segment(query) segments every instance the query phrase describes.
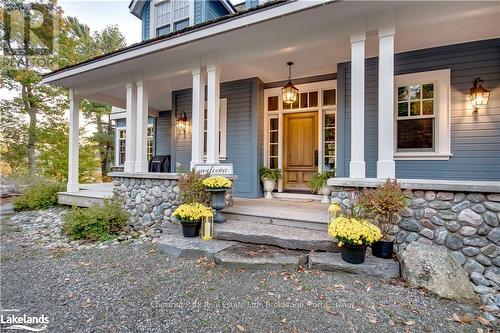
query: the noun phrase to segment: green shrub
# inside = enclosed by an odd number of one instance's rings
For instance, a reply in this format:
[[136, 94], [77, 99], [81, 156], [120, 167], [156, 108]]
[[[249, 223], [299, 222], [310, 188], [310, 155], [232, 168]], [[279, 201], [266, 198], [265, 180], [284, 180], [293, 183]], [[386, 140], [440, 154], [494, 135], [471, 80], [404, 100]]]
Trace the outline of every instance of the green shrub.
[[71, 240], [84, 239], [95, 241], [99, 240], [103, 241], [114, 237], [123, 229], [131, 215], [123, 209], [123, 203], [119, 200], [105, 200], [103, 205], [96, 204], [86, 208], [74, 208], [67, 213], [64, 217], [64, 225], [63, 230], [68, 235]]
[[321, 172], [316, 172], [314, 173], [309, 181], [309, 184], [313, 192], [318, 192], [322, 187], [326, 186], [327, 182], [328, 179], [334, 177], [335, 174], [334, 171], [328, 170], [327, 171]]
[[29, 186], [26, 190], [24, 190], [20, 196], [14, 199], [13, 204], [14, 210], [18, 211], [27, 210], [44, 209], [48, 208], [57, 204], [57, 193], [64, 190], [64, 184], [58, 183], [45, 181], [40, 183]]
[[265, 167], [261, 167], [259, 170], [259, 174], [261, 178], [261, 179], [265, 179], [274, 180], [276, 181], [282, 178], [281, 170], [279, 169], [272, 169]]

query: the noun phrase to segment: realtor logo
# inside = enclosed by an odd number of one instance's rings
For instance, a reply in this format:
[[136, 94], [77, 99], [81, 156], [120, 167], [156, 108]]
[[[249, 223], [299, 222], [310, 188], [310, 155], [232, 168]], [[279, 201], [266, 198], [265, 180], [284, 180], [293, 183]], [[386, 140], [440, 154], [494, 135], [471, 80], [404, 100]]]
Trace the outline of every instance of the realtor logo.
[[29, 316], [25, 314], [20, 315], [18, 309], [4, 309], [6, 310], [1, 310], [2, 314], [0, 314], [0, 331], [6, 330], [17, 331], [42, 332], [47, 330], [47, 326], [49, 323], [49, 317], [44, 315], [38, 316]]
[[58, 24], [54, 5], [50, 3], [39, 3], [23, 1], [5, 0], [2, 10], [1, 8], [3, 36], [2, 55], [7, 56], [20, 56], [31, 57], [50, 56], [55, 52], [57, 44], [55, 36]]

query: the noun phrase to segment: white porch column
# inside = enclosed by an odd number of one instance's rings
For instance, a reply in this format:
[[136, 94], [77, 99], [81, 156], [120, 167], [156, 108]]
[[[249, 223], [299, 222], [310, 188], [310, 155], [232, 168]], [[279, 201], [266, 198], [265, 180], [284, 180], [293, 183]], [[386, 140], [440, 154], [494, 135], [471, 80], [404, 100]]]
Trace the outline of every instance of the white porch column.
[[136, 149], [135, 172], [148, 172], [147, 147], [147, 136], [148, 114], [148, 96], [146, 88], [142, 79], [136, 82], [137, 96], [137, 106], [136, 129]]
[[377, 178], [395, 178], [394, 145], [394, 103], [393, 99], [394, 89], [394, 41], [395, 29], [393, 24], [390, 27], [381, 29], [379, 27], [379, 61], [378, 90], [378, 150], [377, 173]]
[[204, 133], [204, 124], [205, 90], [205, 86], [206, 74], [205, 69], [200, 67], [192, 71], [193, 78], [192, 99], [192, 145], [191, 168], [193, 168], [195, 164], [203, 163]]
[[68, 173], [67, 192], [78, 192], [79, 188], [79, 121], [80, 97], [74, 94], [73, 89], [69, 89], [69, 148]]
[[133, 172], [135, 169], [136, 145], [136, 125], [137, 113], [136, 88], [133, 83], [126, 84], [126, 142], [125, 140], [126, 147], [124, 167], [124, 172]]
[[207, 163], [210, 164], [219, 163], [219, 113], [220, 91], [220, 69], [218, 65], [211, 65], [207, 67], [207, 83], [208, 87], [207, 92], [208, 96], [207, 97]]
[[365, 131], [364, 126], [365, 82], [365, 45], [366, 33], [363, 24], [363, 29], [351, 36], [351, 121], [351, 145], [350, 178], [365, 178], [364, 143], [364, 137]]

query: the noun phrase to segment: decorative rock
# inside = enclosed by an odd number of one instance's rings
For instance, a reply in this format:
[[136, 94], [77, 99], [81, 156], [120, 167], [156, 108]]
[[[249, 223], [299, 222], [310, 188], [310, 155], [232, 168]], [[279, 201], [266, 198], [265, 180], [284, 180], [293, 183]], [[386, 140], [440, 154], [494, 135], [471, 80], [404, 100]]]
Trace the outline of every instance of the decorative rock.
[[472, 259], [467, 259], [464, 265], [464, 268], [469, 274], [473, 272], [483, 273], [485, 270], [485, 268], [480, 264], [474, 260]]
[[452, 250], [458, 250], [462, 248], [463, 246], [463, 239], [458, 236], [454, 234], [448, 234], [445, 240], [445, 245]]
[[483, 223], [484, 224], [480, 225], [477, 231], [478, 235], [485, 236], [489, 234], [491, 230], [491, 228], [487, 225]]
[[438, 227], [435, 231], [435, 236], [434, 241], [435, 243], [440, 245], [444, 244], [448, 231], [443, 227]]
[[442, 226], [444, 225], [444, 221], [437, 217], [438, 216], [433, 216], [431, 219], [432, 223], [433, 223], [438, 226]]
[[420, 224], [415, 220], [411, 219], [403, 219], [401, 223], [400, 221], [399, 227], [405, 230], [417, 232], [422, 228]]
[[487, 194], [487, 199], [490, 201], [500, 202], [500, 194], [489, 194], [488, 196]]
[[458, 212], [462, 210], [471, 206], [471, 203], [468, 201], [463, 201], [453, 206], [451, 209], [454, 212]]
[[452, 204], [450, 202], [444, 201], [437, 201], [437, 200], [429, 203], [429, 207], [436, 209], [446, 209], [450, 208]]
[[476, 228], [468, 226], [465, 226], [460, 229], [460, 234], [464, 236], [471, 236], [475, 234], [476, 232]]
[[473, 237], [469, 237], [465, 238], [464, 243], [465, 246], [473, 246], [480, 247], [485, 246], [488, 244], [488, 240], [483, 237], [477, 236], [471, 236]]
[[494, 228], [488, 235], [486, 238], [496, 244], [496, 245], [500, 245], [500, 228]]
[[482, 254], [478, 254], [475, 258], [475, 260], [481, 264], [486, 266], [490, 266], [491, 264], [491, 260], [486, 256]]
[[435, 210], [431, 208], [425, 208], [424, 213], [424, 217], [426, 218], [430, 218], [436, 214], [436, 210]]
[[477, 193], [471, 193], [467, 195], [467, 199], [473, 202], [480, 202], [485, 200], [485, 196], [483, 194]]
[[466, 255], [470, 257], [476, 256], [481, 251], [478, 248], [474, 247], [464, 247], [462, 250], [462, 252]]
[[467, 302], [478, 303], [480, 300], [473, 290], [474, 286], [469, 280], [468, 274], [464, 270], [448, 253], [445, 249], [435, 245], [428, 245], [417, 242], [408, 245], [405, 251], [401, 253], [402, 264], [401, 269], [402, 276], [409, 285], [413, 287], [422, 287], [442, 297], [462, 302]]
[[456, 193], [454, 198], [454, 202], [459, 202], [465, 199], [465, 197], [466, 197], [464, 193]]
[[497, 246], [493, 244], [490, 244], [486, 246], [481, 248], [481, 252], [491, 258], [493, 258], [497, 256], [499, 251]]
[[421, 219], [420, 222], [423, 226], [429, 229], [434, 230], [436, 229], [436, 227], [430, 220], [426, 219]]
[[434, 239], [434, 232], [431, 230], [427, 228], [425, 228], [420, 231], [420, 233], [421, 235], [431, 240]]
[[413, 217], [414, 215], [414, 211], [412, 209], [408, 208], [404, 210], [403, 210], [401, 214], [402, 217]]
[[450, 254], [457, 263], [462, 266], [465, 262], [467, 258], [459, 251], [450, 251]]
[[424, 196], [424, 191], [418, 190], [417, 190], [413, 192], [413, 195], [416, 197], [420, 198]]
[[418, 221], [419, 220], [424, 216], [424, 210], [422, 209], [419, 209], [415, 210], [415, 217]]
[[462, 222], [463, 224], [476, 227], [480, 225], [483, 221], [481, 216], [470, 209], [465, 209], [460, 212], [460, 213], [458, 217], [458, 220]]
[[483, 285], [479, 285], [475, 287], [474, 286], [474, 291], [479, 294], [487, 294], [491, 292], [491, 289]]
[[496, 214], [488, 211], [483, 214], [483, 215], [485, 222], [489, 225], [493, 227], [497, 227], [499, 223], [499, 220]]
[[500, 212], [500, 202], [494, 202], [487, 201], [483, 202], [483, 204], [488, 210], [496, 212]]
[[441, 211], [437, 214], [443, 219], [448, 220], [456, 220], [456, 214], [448, 211]]
[[436, 195], [434, 191], [426, 191], [424, 195], [424, 196], [427, 201], [431, 201], [435, 199]]
[[486, 211], [486, 210], [483, 205], [479, 204], [475, 204], [470, 208], [477, 213], [482, 213]]
[[406, 238], [406, 242], [409, 243], [410, 243], [418, 239], [418, 234], [411, 232], [411, 234], [410, 232]]
[[489, 280], [494, 282], [495, 284], [500, 286], [500, 275], [495, 273], [491, 271], [487, 271], [486, 273], [485, 271], [484, 277]]
[[436, 196], [437, 199], [441, 200], [445, 200], [445, 201], [449, 200], [453, 200], [454, 196], [454, 194], [449, 192], [438, 192]]
[[413, 199], [410, 205], [410, 208], [417, 209], [415, 208], [420, 208], [425, 206], [427, 202], [425, 199], [416, 197], [418, 198], [416, 198]]
[[455, 232], [459, 230], [460, 228], [460, 224], [458, 222], [454, 221], [450, 221], [446, 222], [446, 228], [451, 232]]
[[473, 272], [470, 274], [470, 278], [472, 282], [476, 285], [489, 285], [489, 283], [488, 281], [481, 273], [477, 272]]

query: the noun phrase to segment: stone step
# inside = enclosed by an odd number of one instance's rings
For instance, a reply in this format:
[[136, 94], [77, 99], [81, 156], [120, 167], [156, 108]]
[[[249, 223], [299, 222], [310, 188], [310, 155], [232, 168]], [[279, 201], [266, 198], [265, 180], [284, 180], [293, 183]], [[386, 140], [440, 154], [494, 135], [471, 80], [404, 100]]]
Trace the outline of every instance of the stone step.
[[262, 244], [276, 246], [287, 249], [309, 250], [334, 251], [338, 249], [335, 241], [327, 235], [326, 231], [318, 231], [292, 227], [261, 223], [244, 222], [242, 221], [229, 220], [225, 223], [215, 225], [215, 238], [222, 240], [226, 240], [257, 244]]
[[314, 269], [326, 271], [340, 271], [355, 274], [381, 277], [386, 278], [398, 278], [400, 275], [400, 267], [398, 262], [394, 260], [378, 258], [373, 256], [367, 252], [364, 264], [357, 265], [348, 263], [342, 260], [340, 253], [321, 252], [314, 252], [309, 255], [308, 263], [309, 269]]
[[272, 270], [279, 270], [290, 271], [297, 270], [299, 266], [303, 266], [307, 264], [307, 252], [299, 251], [292, 251], [279, 248], [261, 245], [261, 246], [243, 244], [239, 244], [226, 250], [217, 253], [214, 257], [216, 263], [224, 267], [251, 270], [261, 270], [265, 269]]
[[64, 205], [82, 207], [89, 207], [95, 204], [103, 204], [104, 199], [112, 198], [112, 193], [110, 193], [99, 191], [81, 190], [77, 192], [59, 192], [57, 195], [58, 199], [58, 203]]
[[247, 214], [235, 213], [230, 213], [224, 212], [224, 216], [228, 219], [236, 221], [255, 223], [274, 224], [272, 225], [285, 226], [306, 229], [319, 231], [324, 230], [326, 231], [326, 222], [306, 221], [299, 220], [295, 219], [290, 219], [278, 218], [266, 216], [259, 216]]

